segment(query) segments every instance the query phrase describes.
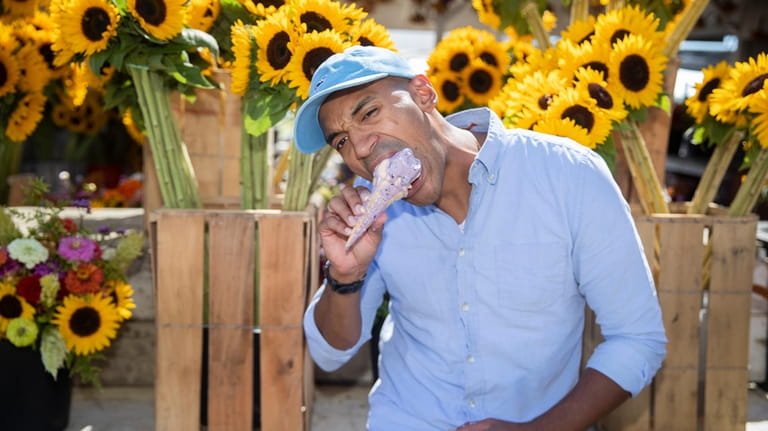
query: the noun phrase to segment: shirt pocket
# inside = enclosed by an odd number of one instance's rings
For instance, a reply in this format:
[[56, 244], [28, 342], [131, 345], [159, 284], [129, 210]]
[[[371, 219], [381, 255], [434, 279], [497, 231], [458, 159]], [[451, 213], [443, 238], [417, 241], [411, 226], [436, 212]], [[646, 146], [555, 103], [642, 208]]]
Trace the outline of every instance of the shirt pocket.
[[560, 299], [565, 290], [568, 249], [564, 243], [554, 242], [547, 243], [525, 243], [500, 245], [496, 247], [495, 257], [498, 294], [501, 305], [509, 309], [532, 311], [540, 310], [550, 306]]

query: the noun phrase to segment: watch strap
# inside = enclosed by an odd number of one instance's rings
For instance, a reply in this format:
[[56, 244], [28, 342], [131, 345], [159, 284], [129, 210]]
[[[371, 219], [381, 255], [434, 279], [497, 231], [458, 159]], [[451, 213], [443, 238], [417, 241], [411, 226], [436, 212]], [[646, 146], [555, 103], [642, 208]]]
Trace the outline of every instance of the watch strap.
[[356, 292], [360, 290], [363, 285], [365, 280], [365, 276], [358, 280], [350, 283], [342, 283], [334, 279], [330, 274], [330, 268], [331, 264], [329, 260], [324, 264], [324, 273], [326, 282], [333, 292], [340, 294], [351, 294]]

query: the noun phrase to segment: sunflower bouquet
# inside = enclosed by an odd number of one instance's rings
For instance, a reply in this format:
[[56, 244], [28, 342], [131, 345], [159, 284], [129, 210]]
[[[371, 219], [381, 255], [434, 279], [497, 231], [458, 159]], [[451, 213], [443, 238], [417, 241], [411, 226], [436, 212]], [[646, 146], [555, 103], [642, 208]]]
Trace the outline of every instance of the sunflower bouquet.
[[738, 147], [742, 144], [745, 150], [744, 167], [749, 169], [744, 182], [740, 187], [729, 208], [729, 215], [746, 215], [752, 210], [768, 177], [768, 88], [768, 54], [762, 52], [756, 56], [730, 66], [726, 61], [705, 67], [702, 71], [702, 81], [695, 86], [695, 92], [685, 102], [687, 111], [695, 121], [692, 134], [694, 143], [714, 145], [714, 150], [694, 194], [688, 213], [704, 213], [712, 200], [728, 167]]
[[[8, 342], [21, 349], [31, 348], [39, 351], [44, 368], [56, 378], [58, 371], [63, 368], [80, 377], [83, 382], [98, 383], [98, 369], [94, 362], [117, 335], [120, 326], [129, 318], [135, 305], [132, 299], [133, 292], [124, 275], [130, 263], [141, 254], [143, 239], [142, 234], [112, 232], [107, 228], [91, 233], [80, 221], [62, 217], [63, 205], [36, 206], [31, 212], [20, 209], [0, 209], [0, 342]], [[43, 183], [37, 182], [32, 185], [36, 192], [32, 195], [41, 198], [47, 190]], [[79, 207], [82, 215], [87, 211], [88, 201], [69, 203]]]
[[[244, 98], [244, 128], [252, 136], [261, 137], [272, 127], [296, 109], [308, 97], [311, 78], [318, 65], [332, 55], [354, 45], [372, 45], [392, 49], [394, 45], [384, 27], [367, 17], [367, 13], [353, 4], [345, 4], [331, 0], [290, 0], [280, 3], [279, 7], [259, 5], [267, 11], [269, 17], [252, 24], [237, 21], [231, 28], [231, 40], [234, 59], [232, 66], [232, 91]], [[330, 155], [330, 149], [325, 149], [313, 155], [305, 155], [291, 148], [282, 155], [288, 158], [288, 163], [278, 163], [278, 167], [287, 165], [288, 177], [282, 208], [288, 210], [303, 210], [308, 202], [314, 185], [319, 177]], [[254, 166], [262, 166], [259, 162], [244, 160]]]

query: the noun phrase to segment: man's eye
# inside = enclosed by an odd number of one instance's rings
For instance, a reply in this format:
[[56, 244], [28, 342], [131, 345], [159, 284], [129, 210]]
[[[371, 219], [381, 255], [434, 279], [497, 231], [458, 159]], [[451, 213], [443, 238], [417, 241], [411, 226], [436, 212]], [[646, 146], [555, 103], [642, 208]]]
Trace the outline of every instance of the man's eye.
[[348, 139], [348, 137], [341, 137], [336, 143], [335, 147], [337, 151], [341, 151], [341, 150]]
[[373, 115], [377, 110], [377, 108], [374, 108], [369, 110], [363, 115], [363, 119], [366, 119]]

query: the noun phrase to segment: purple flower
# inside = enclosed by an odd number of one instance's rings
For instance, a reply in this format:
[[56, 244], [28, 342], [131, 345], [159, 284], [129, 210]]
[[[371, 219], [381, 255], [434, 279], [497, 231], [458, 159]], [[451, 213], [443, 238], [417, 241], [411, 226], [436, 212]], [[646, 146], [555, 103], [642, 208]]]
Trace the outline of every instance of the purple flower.
[[23, 268], [23, 266], [17, 261], [13, 259], [9, 258], [3, 265], [0, 265], [0, 278], [1, 278], [7, 275]]
[[61, 270], [61, 265], [57, 262], [49, 260], [44, 262], [43, 262], [36, 265], [33, 270], [33, 274], [41, 277], [53, 273], [57, 273]]
[[97, 230], [99, 234], [105, 235], [109, 234], [111, 230], [108, 226], [102, 225], [103, 226], [99, 226]]
[[87, 209], [87, 212], [90, 213], [91, 209], [90, 201], [88, 199], [80, 198], [79, 198], [72, 201], [72, 205], [76, 207], [83, 208]]
[[75, 237], [66, 237], [61, 239], [58, 249], [58, 253], [67, 260], [87, 262], [94, 258], [97, 248], [97, 243], [87, 238]]

